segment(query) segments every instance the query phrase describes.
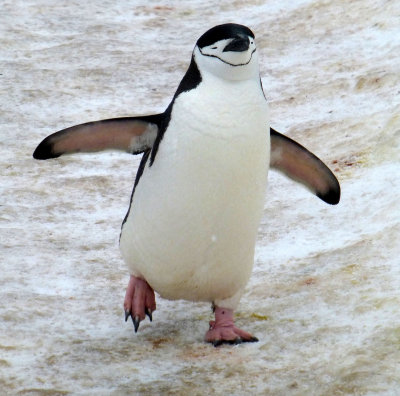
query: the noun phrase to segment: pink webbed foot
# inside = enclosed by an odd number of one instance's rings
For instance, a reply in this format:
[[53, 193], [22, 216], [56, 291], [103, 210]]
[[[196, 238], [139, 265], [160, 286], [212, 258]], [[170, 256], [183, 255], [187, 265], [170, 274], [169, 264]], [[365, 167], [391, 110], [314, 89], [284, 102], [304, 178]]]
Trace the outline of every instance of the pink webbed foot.
[[215, 321], [210, 321], [210, 328], [207, 332], [205, 337], [205, 341], [212, 343], [215, 347], [219, 346], [223, 344], [238, 344], [244, 342], [256, 342], [259, 340], [249, 333], [238, 328], [234, 325], [233, 316], [233, 310], [224, 308], [216, 307], [215, 310]]
[[146, 315], [149, 317], [150, 321], [152, 321], [152, 314], [156, 309], [155, 295], [153, 290], [145, 280], [131, 275], [126, 292], [124, 301], [125, 321], [131, 316], [136, 333], [139, 327], [140, 321], [144, 320]]

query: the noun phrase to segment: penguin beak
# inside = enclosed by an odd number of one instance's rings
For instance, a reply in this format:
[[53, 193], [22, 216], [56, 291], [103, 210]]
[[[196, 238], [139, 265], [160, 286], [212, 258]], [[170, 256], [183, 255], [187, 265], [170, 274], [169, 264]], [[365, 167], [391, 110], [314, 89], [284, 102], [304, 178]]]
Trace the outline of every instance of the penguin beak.
[[233, 39], [223, 50], [223, 52], [230, 52], [228, 51], [235, 52], [240, 52], [247, 51], [249, 47], [249, 38], [247, 37], [240, 37]]

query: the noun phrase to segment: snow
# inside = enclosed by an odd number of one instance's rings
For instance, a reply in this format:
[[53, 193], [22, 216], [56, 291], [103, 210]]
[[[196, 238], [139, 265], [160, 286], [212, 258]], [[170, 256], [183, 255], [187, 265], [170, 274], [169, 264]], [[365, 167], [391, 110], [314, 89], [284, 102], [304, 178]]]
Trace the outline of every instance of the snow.
[[[0, 139], [1, 154], [0, 258], [2, 265], [0, 283], [0, 387], [4, 394], [183, 394], [339, 395], [343, 394], [396, 395], [400, 386], [400, 295], [400, 207], [400, 123], [399, 2], [382, 0], [346, 1], [315, 0], [293, 1], [181, 1], [93, 2], [34, 0], [3, 1], [0, 11]], [[246, 24], [255, 32], [260, 53], [263, 86], [270, 103], [273, 127], [300, 142], [324, 160], [335, 172], [342, 184], [342, 201], [332, 208], [282, 176], [271, 171], [263, 219], [260, 228], [253, 275], [237, 312], [237, 324], [259, 337], [260, 343], [216, 348], [202, 342], [212, 312], [206, 304], [158, 300], [153, 322], [144, 322], [135, 336], [132, 323], [124, 324], [122, 304], [128, 275], [118, 249], [120, 223], [125, 215], [139, 159], [126, 154], [110, 153], [71, 156], [50, 161], [34, 161], [30, 155], [41, 139], [54, 131], [81, 122], [112, 117], [160, 112], [166, 107], [188, 64], [195, 40], [211, 26], [229, 21]]]

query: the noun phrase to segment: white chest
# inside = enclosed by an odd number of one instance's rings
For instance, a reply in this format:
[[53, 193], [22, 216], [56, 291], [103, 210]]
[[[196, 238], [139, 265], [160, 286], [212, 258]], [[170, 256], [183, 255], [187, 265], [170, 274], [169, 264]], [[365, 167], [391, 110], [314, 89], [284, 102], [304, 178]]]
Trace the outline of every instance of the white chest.
[[121, 248], [125, 259], [133, 272], [141, 274], [160, 293], [169, 298], [183, 298], [195, 300], [213, 300], [221, 297], [214, 295], [220, 293], [226, 295], [246, 284], [252, 268], [256, 234], [263, 206], [269, 161], [269, 123], [267, 106], [260, 87], [253, 81], [223, 85], [216, 80], [212, 84], [201, 84], [197, 89], [181, 94], [175, 101], [169, 126], [162, 140], [152, 166], [145, 169], [133, 197], [132, 208], [121, 237]]
[[167, 164], [169, 174], [176, 170], [175, 178], [183, 177], [182, 189], [187, 185], [186, 179], [202, 178], [204, 183], [197, 185], [205, 190], [214, 183], [223, 181], [220, 187], [231, 185], [228, 176], [236, 177], [236, 183], [251, 184], [257, 174], [265, 174], [265, 164], [269, 164], [269, 122], [267, 105], [258, 82], [252, 80], [232, 83], [222, 83], [220, 79], [213, 79], [206, 84], [201, 84], [197, 89], [181, 94], [175, 102], [172, 112], [170, 124], [161, 144], [154, 166], [154, 173], [158, 172], [161, 178], [165, 173], [165, 164]]

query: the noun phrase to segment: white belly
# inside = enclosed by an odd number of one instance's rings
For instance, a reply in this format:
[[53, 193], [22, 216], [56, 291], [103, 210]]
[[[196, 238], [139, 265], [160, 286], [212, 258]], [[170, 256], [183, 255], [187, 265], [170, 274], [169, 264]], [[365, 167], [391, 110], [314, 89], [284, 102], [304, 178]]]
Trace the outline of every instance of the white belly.
[[251, 86], [255, 93], [248, 98], [230, 95], [223, 101], [215, 96], [215, 106], [211, 98], [206, 109], [198, 106], [199, 89], [182, 94], [176, 100], [169, 126], [162, 140], [153, 165], [146, 166], [135, 192], [130, 213], [123, 227], [121, 238], [121, 252], [132, 274], [144, 277], [151, 286], [165, 298], [204, 301], [229, 298], [245, 286], [252, 270], [257, 230], [263, 208], [269, 162], [269, 123], [266, 103], [261, 92]]

